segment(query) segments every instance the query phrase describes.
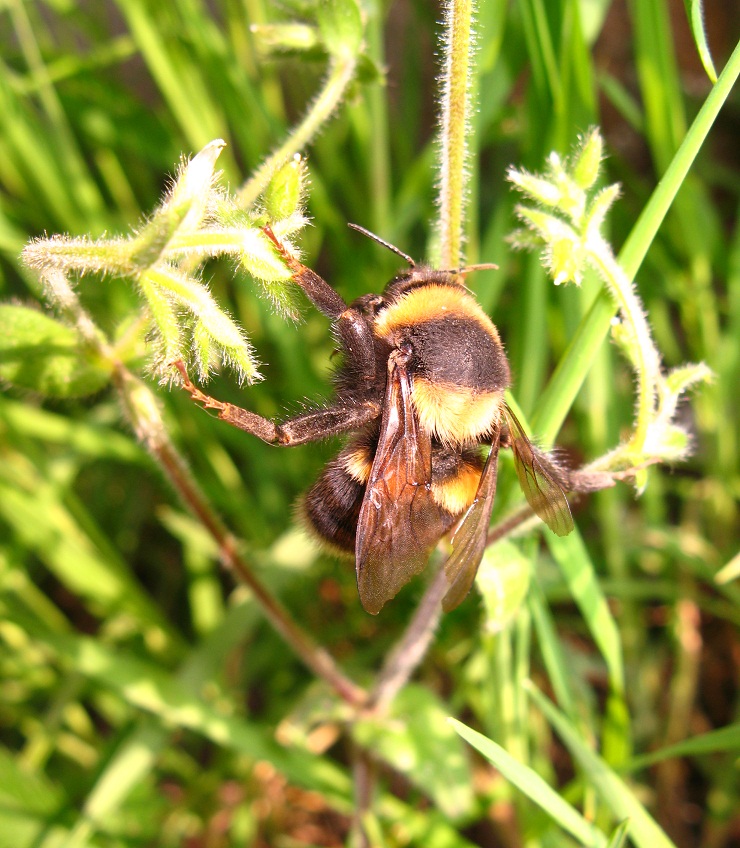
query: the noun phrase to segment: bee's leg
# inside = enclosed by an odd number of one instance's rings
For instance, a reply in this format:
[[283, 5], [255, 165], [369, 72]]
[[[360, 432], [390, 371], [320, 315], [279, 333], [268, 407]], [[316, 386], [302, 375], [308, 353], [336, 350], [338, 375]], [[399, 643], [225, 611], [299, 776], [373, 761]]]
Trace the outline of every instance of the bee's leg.
[[236, 427], [256, 436], [266, 443], [284, 446], [292, 446], [357, 429], [378, 417], [381, 411], [378, 404], [370, 401], [359, 404], [338, 402], [331, 406], [302, 413], [281, 423], [277, 423], [235, 405], [217, 400], [207, 395], [191, 382], [182, 360], [174, 363], [182, 375], [184, 389], [189, 392], [194, 401], [202, 404], [204, 408], [217, 410], [219, 418]]
[[569, 491], [576, 493], [590, 493], [615, 486], [617, 482], [626, 481], [634, 477], [637, 472], [659, 462], [660, 461], [651, 457], [633, 467], [618, 471], [596, 471], [585, 469], [572, 470], [568, 472], [568, 479]]
[[325, 280], [294, 257], [277, 238], [269, 226], [264, 226], [263, 231], [273, 244], [292, 273], [294, 282], [300, 285], [315, 307], [333, 321], [337, 321], [342, 314], [347, 310], [348, 306], [342, 298]]
[[335, 323], [336, 332], [340, 339], [346, 352], [352, 359], [358, 379], [365, 382], [369, 386], [375, 382], [376, 376], [376, 361], [373, 330], [369, 322], [357, 309], [349, 307], [339, 317]]
[[299, 285], [317, 309], [332, 320], [336, 333], [348, 354], [350, 354], [361, 370], [359, 377], [371, 383], [375, 380], [376, 368], [372, 327], [363, 314], [358, 310], [347, 305], [340, 295], [320, 276], [293, 257], [280, 242], [269, 227], [264, 227], [263, 232], [273, 243], [292, 272], [294, 282]]
[[[550, 477], [557, 483], [564, 492], [576, 494], [588, 494], [608, 488], [614, 487], [618, 481], [624, 481], [634, 476], [635, 472], [652, 464], [656, 460], [650, 460], [636, 467], [620, 471], [610, 471], [590, 470], [586, 468], [576, 469], [569, 468], [561, 462], [557, 454], [543, 451], [531, 443], [527, 445], [529, 454], [539, 468], [545, 470]], [[513, 440], [509, 427], [505, 425], [499, 443], [502, 448], [512, 448]]]

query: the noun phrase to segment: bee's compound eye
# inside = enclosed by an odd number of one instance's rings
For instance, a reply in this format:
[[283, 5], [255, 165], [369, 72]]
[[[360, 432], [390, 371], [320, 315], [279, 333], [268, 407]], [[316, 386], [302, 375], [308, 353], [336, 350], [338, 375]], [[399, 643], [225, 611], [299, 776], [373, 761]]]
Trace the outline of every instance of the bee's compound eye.
[[402, 341], [398, 346], [398, 350], [402, 353], [407, 356], [411, 356], [414, 352], [414, 348], [413, 344], [409, 341]]

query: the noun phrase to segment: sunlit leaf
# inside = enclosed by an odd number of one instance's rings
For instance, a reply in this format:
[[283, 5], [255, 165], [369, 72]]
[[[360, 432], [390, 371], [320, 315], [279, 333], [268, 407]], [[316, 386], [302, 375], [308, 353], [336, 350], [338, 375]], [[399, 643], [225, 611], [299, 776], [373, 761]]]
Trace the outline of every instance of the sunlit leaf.
[[104, 361], [97, 354], [84, 344], [76, 330], [63, 324], [38, 310], [17, 305], [1, 304], [0, 309], [0, 378], [17, 387], [35, 391], [45, 396], [63, 398], [83, 396], [97, 392], [109, 382], [113, 364]]

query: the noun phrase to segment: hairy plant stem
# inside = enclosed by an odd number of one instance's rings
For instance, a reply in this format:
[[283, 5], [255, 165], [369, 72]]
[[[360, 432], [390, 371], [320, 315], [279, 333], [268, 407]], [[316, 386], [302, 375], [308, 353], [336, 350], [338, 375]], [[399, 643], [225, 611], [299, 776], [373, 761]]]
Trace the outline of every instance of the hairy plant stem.
[[144, 443], [183, 502], [216, 542], [220, 559], [252, 591], [267, 619], [306, 666], [327, 683], [346, 702], [354, 706], [361, 706], [367, 700], [364, 690], [343, 674], [329, 653], [319, 646], [295, 621], [288, 612], [260, 581], [248, 563], [239, 552], [237, 540], [225, 527], [191, 476], [184, 461], [170, 441], [159, 416], [142, 415], [142, 399], [156, 405], [156, 400], [147, 387], [121, 365], [115, 372], [116, 383], [138, 438]]
[[[440, 567], [432, 579], [406, 630], [391, 650], [370, 691], [364, 709], [381, 712], [388, 708], [393, 699], [410, 678], [423, 659], [441, 615], [441, 602], [449, 587], [444, 568]], [[531, 506], [524, 504], [493, 527], [487, 534], [486, 547], [490, 546], [513, 533], [517, 529], [530, 521], [539, 522]], [[609, 487], [618, 479], [622, 479], [630, 472], [621, 472], [613, 475], [605, 474], [599, 486], [594, 480], [591, 490]], [[597, 461], [588, 468], [599, 466]]]
[[[440, 268], [455, 268], [461, 264], [467, 175], [466, 166], [467, 151], [466, 136], [469, 127], [473, 0], [447, 0], [445, 7], [444, 60], [441, 103], [439, 185], [438, 206], [439, 214]], [[444, 569], [440, 567], [430, 583], [406, 630], [390, 652], [377, 676], [367, 701], [367, 708], [380, 712], [385, 710], [412, 675], [425, 656], [441, 614], [441, 601], [448, 588]]]
[[323, 88], [312, 103], [303, 119], [289, 134], [285, 142], [265, 160], [253, 175], [236, 194], [236, 200], [240, 207], [246, 209], [250, 208], [267, 186], [273, 174], [295, 154], [301, 151], [311, 140], [340, 104], [348, 86], [354, 77], [357, 65], [356, 56], [343, 55], [332, 59]]
[[638, 383], [635, 426], [630, 441], [630, 448], [638, 453], [642, 452], [650, 422], [654, 416], [656, 397], [656, 387], [660, 378], [660, 357], [654, 343], [644, 311], [632, 285], [613, 254], [610, 246], [603, 238], [599, 237], [589, 242], [589, 259], [598, 270], [602, 278], [636, 337], [636, 344], [631, 346]]
[[130, 372], [117, 358], [114, 351], [99, 331], [62, 272], [54, 269], [45, 275], [51, 298], [73, 322], [86, 342], [95, 347], [99, 354], [113, 364], [113, 381], [135, 434], [154, 458], [162, 472], [186, 506], [216, 542], [220, 560], [253, 592], [267, 619], [309, 669], [322, 679], [348, 704], [359, 708], [366, 702], [367, 696], [364, 690], [343, 674], [329, 653], [319, 646], [297, 623], [257, 577], [248, 563], [238, 551], [238, 541], [227, 530], [188, 471], [186, 464], [170, 440], [160, 412], [159, 402], [147, 386]]
[[353, 814], [353, 838], [349, 844], [354, 848], [372, 848], [372, 843], [369, 835], [366, 830], [364, 820], [373, 807], [375, 783], [375, 765], [368, 751], [353, 743], [352, 752], [352, 767], [355, 808]]
[[445, 7], [446, 29], [444, 39], [445, 61], [441, 103], [439, 185], [438, 207], [439, 213], [440, 267], [452, 269], [461, 265], [467, 177], [466, 166], [468, 151], [466, 139], [470, 126], [470, 72], [472, 44], [473, 0], [447, 0]]
[[381, 670], [378, 674], [367, 701], [367, 709], [384, 711], [409, 679], [422, 660], [430, 643], [441, 614], [441, 605], [442, 599], [449, 588], [444, 568], [439, 568], [426, 590], [405, 632], [389, 653]]
[[[688, 173], [703, 143], [740, 75], [740, 46], [739, 42], [691, 125], [672, 160], [632, 229], [618, 256], [619, 265], [630, 280], [635, 278], [644, 258]], [[576, 331], [567, 350], [542, 394], [531, 423], [545, 443], [553, 442], [561, 425], [581, 387], [595, 355], [609, 331], [611, 321], [615, 315], [614, 302], [609, 292], [602, 289]]]
[[[461, 264], [467, 175], [466, 164], [467, 152], [466, 135], [469, 128], [473, 6], [473, 0], [447, 0], [445, 5], [444, 66], [441, 90], [440, 150], [438, 206], [439, 216], [440, 268], [455, 268]], [[444, 569], [440, 568], [431, 581], [405, 632], [392, 649], [376, 678], [368, 699], [367, 708], [379, 711], [385, 710], [412, 675], [422, 660], [430, 643], [441, 614], [441, 601], [448, 588]]]

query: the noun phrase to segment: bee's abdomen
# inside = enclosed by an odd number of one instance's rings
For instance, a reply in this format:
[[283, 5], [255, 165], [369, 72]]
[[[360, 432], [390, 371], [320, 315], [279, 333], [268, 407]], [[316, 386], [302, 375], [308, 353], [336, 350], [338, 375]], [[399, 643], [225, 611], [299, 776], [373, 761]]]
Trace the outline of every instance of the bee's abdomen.
[[432, 482], [431, 491], [434, 501], [452, 516], [456, 517], [462, 514], [472, 503], [477, 493], [483, 467], [483, 461], [479, 451], [467, 451], [463, 453], [440, 446], [434, 449], [432, 455]]
[[343, 453], [326, 466], [321, 475], [304, 497], [301, 504], [300, 510], [309, 528], [323, 544], [342, 552], [354, 554], [357, 526], [365, 488], [364, 482], [358, 482], [347, 470]]

